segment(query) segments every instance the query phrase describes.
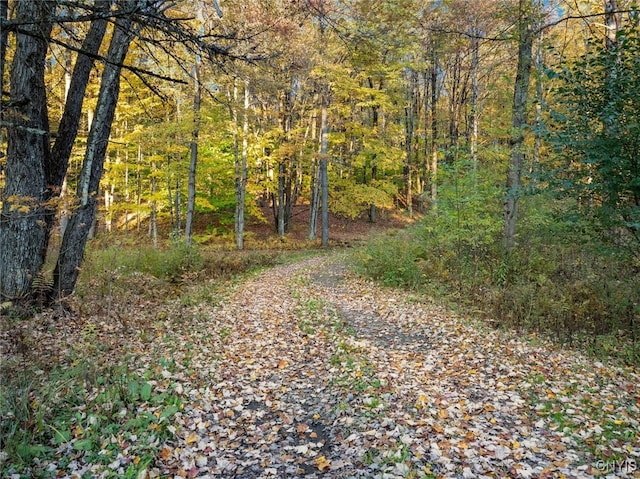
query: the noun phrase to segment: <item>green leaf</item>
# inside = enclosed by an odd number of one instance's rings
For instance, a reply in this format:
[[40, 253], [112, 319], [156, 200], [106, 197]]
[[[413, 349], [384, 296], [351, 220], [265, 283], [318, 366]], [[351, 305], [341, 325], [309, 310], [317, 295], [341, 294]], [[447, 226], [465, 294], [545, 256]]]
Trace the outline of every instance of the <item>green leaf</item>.
[[152, 386], [148, 383], [144, 383], [140, 391], [140, 397], [143, 401], [147, 401], [151, 398]]
[[78, 450], [79, 451], [88, 451], [92, 449], [93, 445], [93, 443], [91, 439], [84, 439], [76, 441], [73, 445], [74, 449]]
[[161, 419], [168, 418], [172, 416], [177, 412], [178, 412], [178, 407], [174, 405], [168, 407], [161, 413], [160, 418]]
[[48, 449], [47, 447], [40, 445], [23, 444], [19, 444], [16, 449], [19, 456], [24, 459], [27, 460], [33, 457], [39, 456], [45, 453]]
[[130, 398], [134, 400], [138, 398], [139, 390], [140, 389], [139, 384], [135, 381], [130, 381], [127, 388]]
[[57, 430], [55, 431], [54, 440], [54, 444], [58, 445], [61, 444], [65, 443], [69, 441], [71, 437], [71, 434], [69, 430]]

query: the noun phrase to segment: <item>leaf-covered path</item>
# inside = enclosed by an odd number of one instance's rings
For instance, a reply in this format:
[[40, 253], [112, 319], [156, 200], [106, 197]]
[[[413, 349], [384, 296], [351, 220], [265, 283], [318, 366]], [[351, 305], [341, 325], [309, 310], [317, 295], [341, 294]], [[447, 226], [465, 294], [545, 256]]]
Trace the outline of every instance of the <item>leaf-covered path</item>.
[[596, 362], [580, 355], [528, 341], [464, 320], [433, 304], [421, 303], [410, 295], [381, 288], [347, 273], [342, 256], [333, 254], [270, 269], [242, 285], [231, 298], [218, 307], [202, 311], [198, 330], [185, 333], [172, 355], [176, 362], [188, 357], [190, 374], [166, 371], [167, 383], [183, 396], [185, 407], [172, 418], [173, 440], [162, 447], [160, 474], [181, 477], [276, 478], [417, 477], [475, 478], [492, 477], [639, 477], [634, 465], [640, 462], [640, 442], [638, 374]]

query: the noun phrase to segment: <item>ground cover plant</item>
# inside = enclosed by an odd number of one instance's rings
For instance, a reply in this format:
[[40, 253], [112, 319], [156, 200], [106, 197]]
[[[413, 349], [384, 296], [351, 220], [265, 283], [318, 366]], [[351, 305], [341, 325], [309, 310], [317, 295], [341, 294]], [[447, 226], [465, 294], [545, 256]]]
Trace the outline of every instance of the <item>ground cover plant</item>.
[[[189, 329], [198, 313], [187, 308], [216, 304], [224, 298], [226, 288], [245, 273], [278, 263], [282, 254], [272, 251], [239, 255], [232, 252], [210, 251], [204, 254], [195, 248], [174, 245], [162, 250], [129, 245], [91, 249], [77, 296], [66, 307], [58, 306], [40, 311], [25, 307], [7, 307], [2, 314], [2, 386], [0, 394], [1, 466], [3, 476], [11, 471], [17, 477], [56, 477], [57, 470], [48, 471], [44, 464], [55, 460], [66, 473], [89, 477], [106, 468], [110, 477], [136, 477], [156, 460], [161, 445], [171, 434], [171, 418], [184, 407], [180, 393], [171, 386], [169, 378], [176, 374], [182, 377], [189, 366], [189, 353], [178, 363], [172, 353], [174, 347], [190, 347], [180, 341], [182, 328]], [[92, 468], [80, 465], [77, 460], [82, 457], [92, 463]], [[143, 360], [146, 354], [154, 358], [150, 361]]]

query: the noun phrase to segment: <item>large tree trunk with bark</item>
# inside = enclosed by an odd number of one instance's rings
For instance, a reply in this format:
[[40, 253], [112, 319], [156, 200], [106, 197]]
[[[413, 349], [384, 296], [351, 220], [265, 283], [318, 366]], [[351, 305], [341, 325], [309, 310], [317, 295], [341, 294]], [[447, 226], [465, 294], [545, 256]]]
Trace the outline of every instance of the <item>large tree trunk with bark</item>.
[[119, 95], [120, 74], [124, 60], [134, 35], [133, 28], [134, 23], [132, 15], [117, 18], [103, 73], [94, 120], [90, 131], [77, 193], [78, 204], [71, 217], [63, 239], [54, 274], [54, 291], [60, 298], [72, 293], [76, 284], [90, 229], [96, 214], [96, 200], [113, 119]]
[[504, 203], [504, 226], [503, 233], [506, 249], [510, 250], [515, 246], [518, 211], [518, 203], [521, 192], [521, 175], [525, 156], [524, 151], [524, 130], [526, 123], [526, 106], [531, 73], [533, 44], [532, 15], [533, 6], [530, 0], [520, 0], [519, 8], [518, 29], [519, 35], [517, 72], [514, 90], [512, 118], [512, 132], [510, 140], [511, 153], [509, 169], [507, 174], [506, 193]]
[[22, 24], [16, 35], [16, 46], [10, 76], [10, 106], [4, 113], [3, 120], [7, 122], [7, 141], [6, 180], [2, 198], [3, 205], [0, 215], [0, 299], [12, 299], [27, 295], [33, 279], [42, 266], [46, 237], [44, 200], [46, 187], [45, 166], [50, 160], [49, 129], [44, 72], [51, 26], [50, 19], [55, 3], [42, 1], [22, 1], [16, 3], [16, 21]]
[[[78, 54], [69, 86], [64, 111], [58, 129], [55, 143], [52, 149], [51, 159], [46, 169], [46, 221], [47, 249], [58, 207], [54, 199], [61, 194], [73, 146], [77, 135], [85, 94], [95, 57], [98, 53], [105, 34], [107, 23], [107, 17], [93, 20]], [[110, 0], [96, 0], [96, 10], [100, 15], [108, 12], [110, 5]]]

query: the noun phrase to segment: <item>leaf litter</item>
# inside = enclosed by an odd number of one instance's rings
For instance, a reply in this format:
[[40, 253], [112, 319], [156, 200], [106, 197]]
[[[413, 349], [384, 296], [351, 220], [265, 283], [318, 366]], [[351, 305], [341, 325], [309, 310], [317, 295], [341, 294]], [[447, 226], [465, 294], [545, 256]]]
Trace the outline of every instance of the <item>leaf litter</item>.
[[[155, 444], [157, 452], [153, 462], [138, 474], [139, 479], [156, 477], [287, 478], [391, 478], [414, 477], [461, 478], [541, 478], [640, 477], [635, 465], [640, 462], [640, 396], [637, 371], [601, 363], [569, 350], [494, 329], [398, 291], [383, 288], [348, 272], [343, 254], [321, 256], [270, 269], [238, 286], [234, 293], [217, 306], [202, 304], [170, 310], [168, 314], [189, 316], [189, 321], [164, 320], [170, 327], [156, 331], [151, 347], [139, 345], [132, 366], [142, 376], [151, 369], [157, 374], [147, 381], [157, 391], [178, 395], [181, 407], [154, 406], [145, 401], [137, 414], [145, 411], [158, 418], [152, 427], [166, 427], [168, 436]], [[91, 464], [91, 456], [75, 449], [77, 477], [89, 470], [98, 477], [111, 477], [126, 465], [133, 447], [125, 447], [107, 467]], [[56, 477], [74, 477], [60, 470]], [[55, 472], [57, 464], [50, 463], [48, 469]]]

